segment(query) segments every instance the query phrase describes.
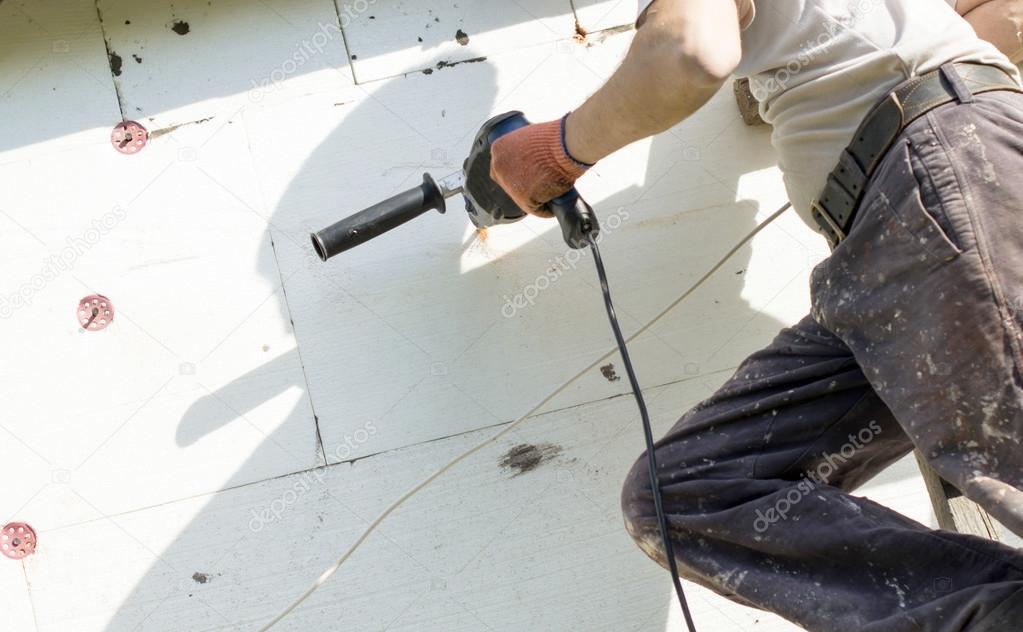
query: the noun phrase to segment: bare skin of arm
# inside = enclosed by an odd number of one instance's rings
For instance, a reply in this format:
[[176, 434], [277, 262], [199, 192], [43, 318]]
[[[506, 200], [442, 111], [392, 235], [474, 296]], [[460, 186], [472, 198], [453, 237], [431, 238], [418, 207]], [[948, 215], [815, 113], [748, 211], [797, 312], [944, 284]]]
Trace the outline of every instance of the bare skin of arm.
[[956, 9], [965, 20], [971, 24], [979, 37], [992, 43], [1014, 63], [1019, 64], [1023, 59], [1023, 0], [959, 0]]
[[[655, 0], [642, 17], [631, 48], [621, 66], [603, 87], [567, 118], [565, 129], [565, 142], [572, 156], [585, 163], [594, 163], [632, 142], [662, 132], [686, 118], [705, 104], [725, 82], [741, 58], [738, 9], [735, 3], [716, 0]], [[1023, 0], [959, 0], [957, 10], [973, 26], [979, 37], [992, 43], [1015, 63], [1023, 62]]]
[[742, 57], [737, 3], [718, 0], [655, 0], [641, 18], [635, 38], [623, 63], [605, 85], [569, 116], [565, 125], [565, 142], [573, 158], [592, 164], [632, 142], [664, 131], [691, 115], [708, 101], [731, 75]]

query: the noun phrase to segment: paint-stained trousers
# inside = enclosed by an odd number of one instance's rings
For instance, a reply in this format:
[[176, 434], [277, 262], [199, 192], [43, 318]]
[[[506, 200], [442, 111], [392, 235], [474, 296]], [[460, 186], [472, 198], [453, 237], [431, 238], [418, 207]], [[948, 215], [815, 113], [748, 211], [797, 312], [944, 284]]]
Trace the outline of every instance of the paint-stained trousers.
[[[947, 103], [913, 122], [897, 140], [869, 184], [850, 235], [812, 272], [812, 314], [746, 360], [717, 393], [685, 414], [655, 448], [673, 546], [683, 576], [739, 602], [774, 612], [814, 632], [1015, 632], [1023, 629], [1023, 551], [973, 536], [933, 530], [851, 492], [916, 447], [942, 475], [1018, 535], [1023, 535], [1023, 176], [1023, 93], [993, 92], [976, 95], [974, 103]], [[665, 565], [646, 464], [641, 456], [627, 477], [622, 499], [627, 529], [647, 554]]]

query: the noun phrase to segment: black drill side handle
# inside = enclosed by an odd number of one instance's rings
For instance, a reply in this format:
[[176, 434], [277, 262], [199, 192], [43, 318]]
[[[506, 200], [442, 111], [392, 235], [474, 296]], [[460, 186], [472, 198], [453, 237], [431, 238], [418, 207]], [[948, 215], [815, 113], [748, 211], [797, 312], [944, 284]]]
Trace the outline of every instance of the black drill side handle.
[[561, 228], [565, 242], [573, 249], [580, 249], [588, 246], [587, 236], [592, 235], [595, 239], [599, 233], [599, 223], [595, 213], [590, 205], [579, 195], [577, 190], [574, 188], [561, 196], [550, 201], [547, 206], [557, 219]]
[[323, 261], [372, 239], [431, 210], [435, 209], [442, 213], [446, 210], [445, 198], [433, 178], [428, 174], [423, 175], [423, 184], [403, 192], [361, 211], [311, 235], [313, 246], [317, 254]]

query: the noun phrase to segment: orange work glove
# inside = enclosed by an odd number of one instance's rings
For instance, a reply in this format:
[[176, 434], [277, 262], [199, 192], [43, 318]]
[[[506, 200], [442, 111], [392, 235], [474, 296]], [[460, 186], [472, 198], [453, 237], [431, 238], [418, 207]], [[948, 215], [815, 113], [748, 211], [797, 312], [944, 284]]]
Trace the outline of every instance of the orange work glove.
[[545, 207], [546, 203], [570, 190], [576, 181], [591, 165], [579, 162], [570, 156], [564, 141], [564, 126], [567, 115], [559, 120], [529, 125], [507, 134], [496, 141], [491, 148], [491, 176], [524, 211], [545, 218], [552, 217], [552, 213]]

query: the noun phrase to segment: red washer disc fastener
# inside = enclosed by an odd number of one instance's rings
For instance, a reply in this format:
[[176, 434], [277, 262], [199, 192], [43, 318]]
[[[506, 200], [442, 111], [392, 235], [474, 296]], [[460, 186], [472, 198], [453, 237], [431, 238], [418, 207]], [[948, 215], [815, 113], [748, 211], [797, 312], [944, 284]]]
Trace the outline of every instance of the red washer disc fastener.
[[16, 560], [32, 555], [35, 551], [37, 540], [34, 530], [28, 525], [24, 523], [9, 523], [0, 530], [0, 551], [5, 557]]
[[133, 154], [138, 152], [146, 145], [148, 138], [148, 132], [142, 125], [134, 121], [123, 121], [115, 126], [111, 133], [111, 142], [115, 149], [124, 154]]
[[91, 295], [82, 299], [79, 304], [76, 315], [79, 323], [83, 330], [90, 331], [98, 331], [104, 329], [111, 324], [115, 314], [114, 308], [109, 299], [101, 295]]

